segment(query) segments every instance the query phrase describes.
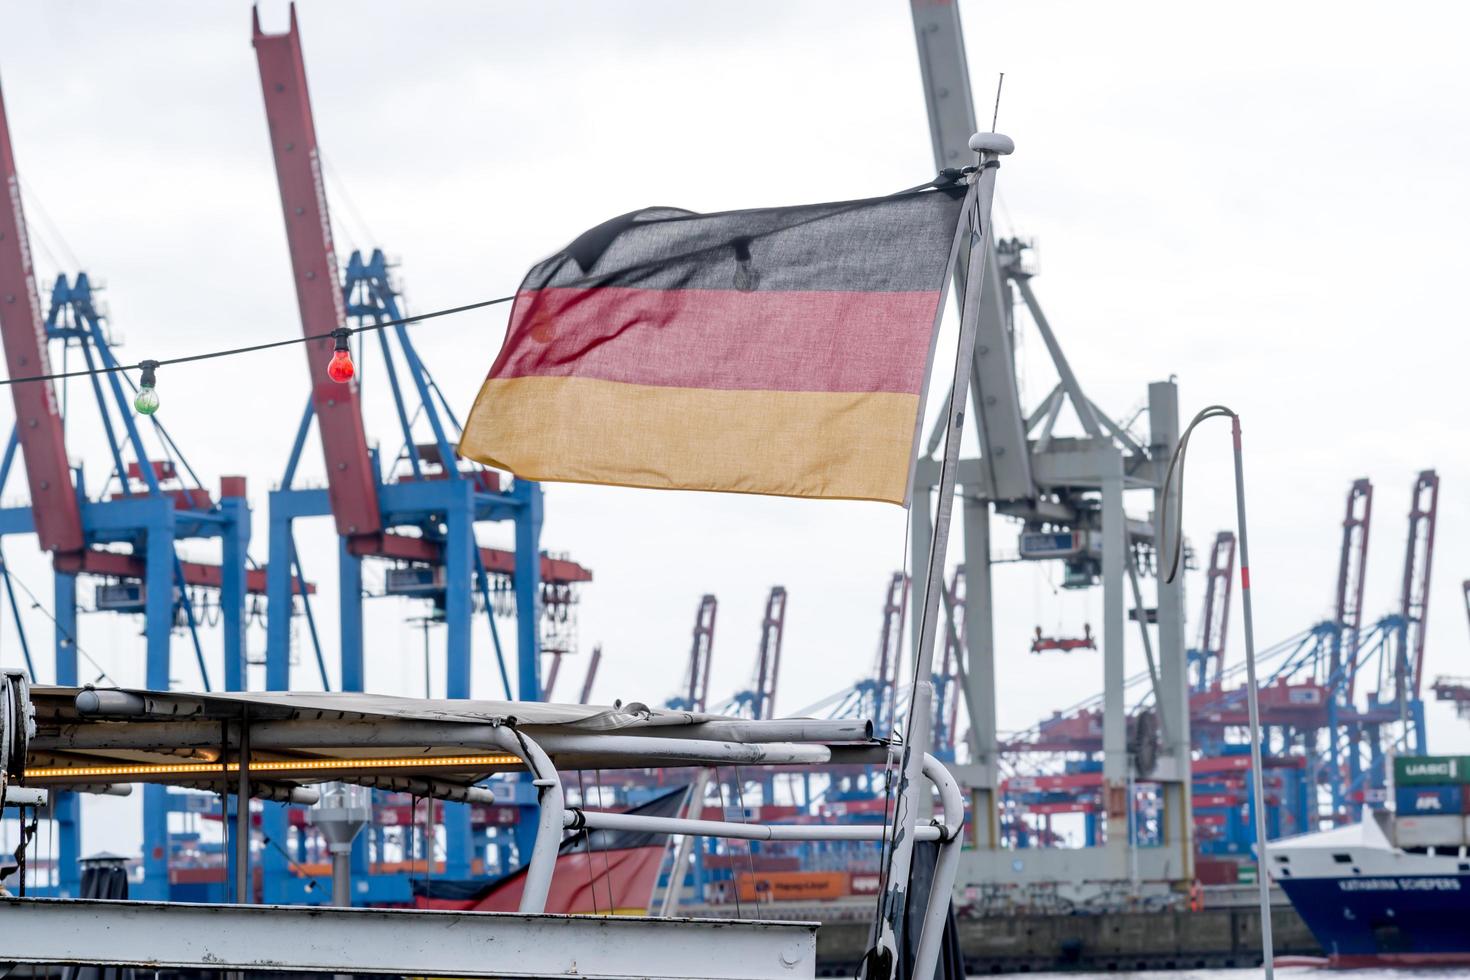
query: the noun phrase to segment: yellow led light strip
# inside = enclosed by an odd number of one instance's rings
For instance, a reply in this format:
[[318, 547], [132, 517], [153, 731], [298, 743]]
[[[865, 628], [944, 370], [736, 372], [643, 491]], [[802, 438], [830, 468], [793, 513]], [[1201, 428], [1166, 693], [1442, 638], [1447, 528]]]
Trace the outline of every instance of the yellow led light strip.
[[[519, 765], [522, 760], [514, 754], [469, 756], [426, 756], [406, 758], [368, 759], [331, 759], [252, 761], [247, 768], [250, 773], [286, 775], [326, 770], [341, 771], [356, 771], [376, 769], [469, 768], [503, 765]], [[113, 777], [169, 775], [214, 775], [239, 772], [239, 763], [216, 763], [138, 764], [30, 768], [23, 773], [26, 781], [38, 779]]]

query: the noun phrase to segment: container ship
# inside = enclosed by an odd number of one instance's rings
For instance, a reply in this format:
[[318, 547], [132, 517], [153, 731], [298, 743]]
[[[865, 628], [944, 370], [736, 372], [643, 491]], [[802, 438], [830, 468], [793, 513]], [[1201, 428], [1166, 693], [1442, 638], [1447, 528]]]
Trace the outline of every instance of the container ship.
[[1419, 756], [1394, 759], [1394, 811], [1373, 811], [1357, 824], [1288, 838], [1268, 844], [1270, 871], [1335, 966], [1356, 967], [1391, 965], [1470, 965], [1470, 789], [1470, 756]]

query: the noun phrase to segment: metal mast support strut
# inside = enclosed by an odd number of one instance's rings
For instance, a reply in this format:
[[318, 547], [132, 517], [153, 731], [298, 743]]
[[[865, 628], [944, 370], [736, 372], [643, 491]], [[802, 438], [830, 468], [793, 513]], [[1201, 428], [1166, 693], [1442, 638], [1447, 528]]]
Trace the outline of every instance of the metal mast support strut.
[[[920, 776], [931, 733], [934, 688], [932, 677], [934, 650], [941, 598], [946, 590], [944, 565], [951, 520], [961, 439], [980, 308], [979, 290], [962, 291], [960, 335], [945, 416], [944, 455], [939, 476], [939, 493], [932, 540], [924, 573], [924, 600], [901, 765], [901, 775], [894, 808], [892, 848], [884, 892], [880, 900], [878, 933], [864, 963], [864, 977], [892, 977], [903, 943], [914, 844], [921, 813]], [[981, 167], [972, 179], [970, 193], [957, 228], [951, 262], [957, 261], [962, 246], [968, 246], [968, 283], [979, 282], [991, 233], [991, 209], [999, 156], [1011, 153], [1014, 146], [1008, 137], [991, 133], [973, 135], [969, 146], [981, 155]], [[915, 955], [914, 977], [932, 978], [943, 929], [932, 924], [936, 909], [930, 906], [929, 927], [922, 930]], [[927, 498], [913, 501], [912, 507], [928, 509]], [[940, 896], [937, 903], [947, 908], [946, 896]], [[936, 316], [943, 316], [943, 301]]]

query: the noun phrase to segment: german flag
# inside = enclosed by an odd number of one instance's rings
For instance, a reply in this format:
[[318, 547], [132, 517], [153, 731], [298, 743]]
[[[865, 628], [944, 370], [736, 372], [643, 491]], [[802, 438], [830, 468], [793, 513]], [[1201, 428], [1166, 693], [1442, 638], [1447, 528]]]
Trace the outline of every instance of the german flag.
[[671, 208], [647, 208], [603, 223], [532, 269], [519, 290], [502, 350], [476, 400], [460, 445], [460, 454], [534, 480], [906, 502], [915, 435], [964, 188], [926, 188], [881, 198], [797, 207], [698, 214]]

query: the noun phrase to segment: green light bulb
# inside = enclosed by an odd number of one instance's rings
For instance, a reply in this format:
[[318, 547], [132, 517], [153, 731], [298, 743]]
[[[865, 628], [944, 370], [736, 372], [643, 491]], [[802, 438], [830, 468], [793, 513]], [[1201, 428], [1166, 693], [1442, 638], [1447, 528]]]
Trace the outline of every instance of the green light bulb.
[[151, 415], [156, 412], [160, 404], [160, 400], [154, 386], [150, 384], [144, 384], [135, 397], [134, 406], [137, 412], [144, 415]]

